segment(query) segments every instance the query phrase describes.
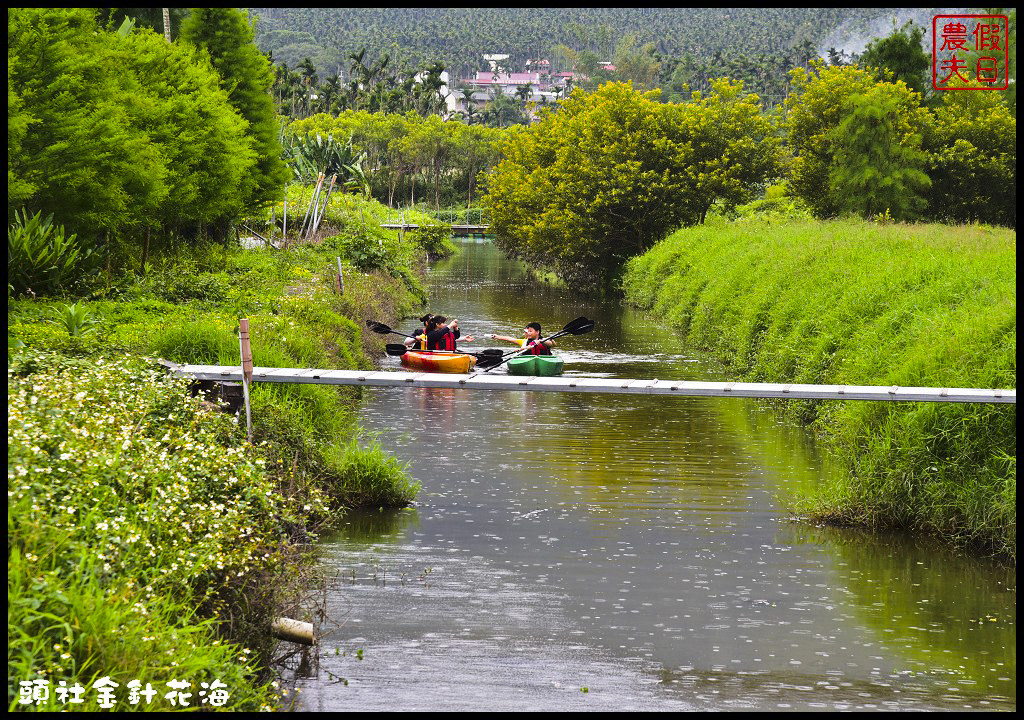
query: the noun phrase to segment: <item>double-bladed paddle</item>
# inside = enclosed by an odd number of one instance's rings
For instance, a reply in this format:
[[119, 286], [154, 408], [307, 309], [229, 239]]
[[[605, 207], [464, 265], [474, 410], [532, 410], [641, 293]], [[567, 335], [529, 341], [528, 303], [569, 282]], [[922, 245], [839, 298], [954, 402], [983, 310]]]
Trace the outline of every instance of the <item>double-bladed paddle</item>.
[[[568, 334], [577, 335], [585, 334], [593, 330], [595, 323], [585, 317], [580, 317], [568, 323], [561, 331], [547, 337], [539, 339], [536, 344], [538, 344], [561, 337]], [[497, 367], [514, 358], [525, 354], [529, 352], [529, 346], [524, 346], [521, 350], [515, 351], [506, 357], [502, 357], [499, 362], [489, 366], [483, 371], [486, 372]]]
[[[368, 320], [366, 324], [373, 332], [380, 334], [394, 334], [409, 338], [416, 339], [416, 336], [407, 334], [397, 331], [382, 323], [370, 320]], [[459, 352], [466, 354], [472, 354], [460, 350]]]
[[[445, 353], [442, 351], [422, 351], [437, 354], [469, 355], [477, 358], [477, 367], [488, 367], [501, 361], [503, 357], [502, 351], [495, 349], [486, 349], [478, 352], [469, 352], [458, 350], [451, 353]], [[404, 355], [411, 350], [403, 344], [387, 344], [385, 348], [387, 355], [397, 357]]]
[[378, 334], [394, 334], [410, 338], [415, 338], [415, 336], [399, 332], [394, 330], [390, 327], [382, 323], [370, 320], [369, 319], [366, 323], [369, 328], [374, 332]]

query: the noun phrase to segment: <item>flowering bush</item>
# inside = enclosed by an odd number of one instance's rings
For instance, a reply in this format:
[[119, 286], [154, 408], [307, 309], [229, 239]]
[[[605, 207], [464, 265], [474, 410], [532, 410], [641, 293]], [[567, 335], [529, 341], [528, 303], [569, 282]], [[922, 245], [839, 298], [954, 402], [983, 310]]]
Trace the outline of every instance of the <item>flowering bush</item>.
[[[9, 667], [23, 674], [9, 683], [9, 701], [19, 682], [37, 677], [86, 681], [97, 672], [123, 683], [133, 679], [171, 679], [192, 656], [220, 664], [210, 667], [196, 666], [196, 683], [211, 673], [234, 678], [241, 705], [257, 708], [265, 703], [262, 691], [244, 692], [248, 651], [216, 641], [212, 623], [200, 619], [202, 611], [212, 615], [280, 564], [281, 520], [298, 520], [300, 511], [279, 495], [260, 458], [244, 445], [244, 436], [228, 416], [200, 411], [197, 399], [188, 398], [184, 381], [168, 379], [139, 359], [102, 360], [70, 369], [56, 356], [37, 355], [30, 360], [35, 372], [21, 376], [17, 362], [8, 372], [9, 627], [18, 626], [21, 636], [9, 637]], [[149, 640], [136, 668], [125, 649], [124, 637], [143, 633]], [[325, 504], [313, 493], [300, 512], [326, 512]], [[166, 664], [153, 666], [153, 643], [165, 645]]]

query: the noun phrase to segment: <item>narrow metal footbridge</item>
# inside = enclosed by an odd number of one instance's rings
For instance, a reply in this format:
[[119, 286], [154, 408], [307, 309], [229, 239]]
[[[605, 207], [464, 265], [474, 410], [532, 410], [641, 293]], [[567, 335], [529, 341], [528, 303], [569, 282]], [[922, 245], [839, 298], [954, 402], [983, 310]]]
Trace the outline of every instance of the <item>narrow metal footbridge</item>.
[[[809, 399], [1016, 404], [1016, 389], [947, 388], [718, 382], [647, 379], [620, 379], [565, 376], [557, 377], [514, 376], [481, 372], [465, 374], [253, 367], [251, 382], [295, 383], [384, 387], [451, 388], [458, 389], [671, 395], [689, 397], [731, 397], [805, 400]], [[243, 378], [242, 366], [180, 365], [164, 362], [171, 374], [201, 380], [241, 382]]]
[[[489, 225], [471, 224], [453, 224], [450, 226], [453, 233], [478, 234], [486, 233], [490, 227]], [[383, 223], [379, 226], [386, 229], [395, 229], [403, 231], [418, 229], [420, 226], [414, 223]]]

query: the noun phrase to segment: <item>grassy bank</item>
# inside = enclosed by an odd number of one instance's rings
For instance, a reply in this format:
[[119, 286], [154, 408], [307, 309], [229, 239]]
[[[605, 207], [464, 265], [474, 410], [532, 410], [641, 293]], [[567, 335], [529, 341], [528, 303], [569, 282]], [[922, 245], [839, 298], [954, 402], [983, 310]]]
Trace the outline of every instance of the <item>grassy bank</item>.
[[[736, 378], [751, 381], [948, 387], [1015, 387], [1015, 231], [980, 226], [888, 225], [851, 221], [748, 221], [720, 222], [680, 231], [628, 265], [623, 284], [628, 302], [656, 313], [681, 330], [693, 345], [716, 354]], [[1015, 558], [1015, 406], [821, 402], [788, 403], [783, 408], [824, 436], [842, 459], [847, 472], [806, 502], [801, 510], [831, 522], [912, 529], [937, 534], [956, 544], [973, 545]]]
[[[155, 246], [143, 273], [98, 277], [74, 298], [8, 298], [8, 446], [9, 706], [14, 709], [98, 709], [93, 683], [106, 675], [117, 683], [118, 708], [130, 709], [126, 684], [134, 679], [159, 691], [147, 708], [171, 710], [168, 681], [189, 681], [193, 708], [214, 680], [224, 684], [226, 709], [268, 709], [278, 702], [267, 666], [275, 645], [268, 633], [270, 618], [302, 612], [294, 603], [309, 534], [353, 506], [402, 506], [414, 498], [419, 486], [375, 442], [360, 437], [354, 414], [360, 391], [325, 386], [258, 384], [252, 387], [254, 445], [245, 441], [245, 424], [188, 393], [186, 382], [167, 378], [152, 359], [238, 365], [237, 317], [249, 317], [255, 364], [288, 367], [368, 368], [382, 341], [364, 330], [367, 317], [391, 322], [418, 307], [422, 294], [415, 271], [433, 239], [399, 238], [375, 226], [376, 204], [339, 195], [314, 243], [253, 251], [219, 245]], [[70, 706], [55, 693], [60, 682], [85, 686], [84, 704]], [[41, 703], [21, 703], [21, 693], [39, 688], [46, 682], [50, 693]], [[333, 292], [338, 256], [344, 265], [345, 294]]]

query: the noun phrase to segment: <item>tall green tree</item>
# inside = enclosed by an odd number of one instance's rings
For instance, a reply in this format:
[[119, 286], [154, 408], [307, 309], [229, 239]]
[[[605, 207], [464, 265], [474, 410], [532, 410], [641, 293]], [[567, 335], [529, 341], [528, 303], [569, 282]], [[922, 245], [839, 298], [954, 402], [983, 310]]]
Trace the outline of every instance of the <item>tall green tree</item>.
[[889, 36], [871, 41], [859, 58], [858, 64], [863, 68], [874, 68], [882, 71], [881, 79], [902, 81], [912, 90], [924, 96], [930, 86], [931, 56], [925, 52], [922, 42], [925, 34], [925, 29], [909, 21], [900, 28], [893, 27], [893, 31]]
[[116, 52], [117, 36], [101, 31], [92, 12], [86, 9], [8, 8], [8, 81], [9, 85], [8, 218], [23, 204], [33, 211], [41, 211], [91, 243], [111, 233], [121, 234], [158, 208], [167, 194], [167, 168], [159, 149], [135, 119], [141, 96], [133, 72], [124, 72]]
[[657, 102], [658, 91], [639, 93], [628, 84], [608, 83], [592, 94], [578, 89], [555, 113], [546, 113], [540, 123], [509, 137], [503, 148], [504, 157], [489, 176], [487, 198], [500, 248], [511, 255], [555, 269], [562, 278], [590, 287], [608, 286], [628, 258], [642, 253], [679, 226], [701, 222], [712, 204], [720, 199], [729, 204], [744, 200], [756, 186], [778, 173], [778, 142], [771, 123], [762, 113], [758, 99], [723, 81], [716, 84], [711, 96], [678, 107]]
[[145, 30], [134, 33], [121, 44], [122, 65], [131, 69], [139, 79], [138, 124], [159, 148], [167, 169], [167, 196], [151, 218], [153, 224], [194, 230], [241, 214], [252, 191], [252, 176], [257, 158], [247, 133], [247, 124], [230, 103], [227, 92], [220, 87], [219, 77], [206, 58], [192, 45], [166, 42], [162, 34]]
[[192, 46], [166, 42], [163, 36], [143, 28], [128, 33], [103, 31], [90, 11], [73, 9], [9, 9], [8, 62], [9, 93], [8, 216], [21, 206], [53, 215], [56, 222], [92, 246], [109, 238], [122, 254], [117, 260], [129, 261], [155, 227], [191, 231], [240, 213], [251, 193], [255, 154], [246, 124], [232, 106], [215, 70]]
[[942, 102], [934, 111], [934, 121], [925, 145], [930, 154], [928, 172], [933, 181], [928, 196], [928, 216], [950, 222], [981, 222], [1016, 227], [1016, 117], [1006, 103], [1006, 93], [982, 92], [946, 92], [942, 94]]
[[[791, 72], [793, 91], [785, 102], [788, 145], [794, 156], [790, 165], [789, 183], [794, 194], [804, 199], [817, 217], [831, 217], [853, 206], [864, 206], [868, 199], [847, 197], [842, 194], [854, 187], [838, 181], [842, 178], [852, 179], [858, 166], [863, 176], [865, 159], [850, 151], [850, 141], [838, 130], [850, 114], [859, 106], [854, 97], [870, 98], [874, 107], [883, 107], [888, 114], [885, 119], [871, 119], [866, 108], [857, 119], [846, 126], [849, 131], [862, 129], [874, 122], [883, 122], [886, 128], [885, 151], [870, 155], [879, 165], [876, 170], [915, 156], [914, 148], [919, 147], [922, 135], [929, 122], [928, 111], [920, 105], [920, 96], [901, 81], [891, 82], [878, 81], [871, 72], [854, 66], [827, 66], [815, 61], [810, 69], [798, 68]], [[844, 163], [852, 163], [847, 169]]]
[[923, 193], [932, 183], [924, 171], [928, 155], [921, 149], [922, 137], [920, 133], [902, 137], [898, 136], [897, 121], [899, 109], [896, 100], [876, 86], [866, 93], [853, 96], [841, 122], [831, 133], [833, 160], [829, 174], [829, 182], [842, 210], [852, 211], [868, 218], [887, 211], [895, 219], [909, 219], [917, 217], [926, 204]]
[[274, 78], [272, 65], [253, 43], [253, 31], [245, 14], [235, 8], [196, 8], [183, 25], [181, 39], [205, 50], [222, 79], [222, 84], [233, 106], [249, 124], [249, 132], [257, 159], [253, 180], [254, 185], [246, 205], [253, 206], [277, 199], [288, 178], [288, 171], [282, 159], [282, 150], [278, 137], [278, 125], [270, 92]]

